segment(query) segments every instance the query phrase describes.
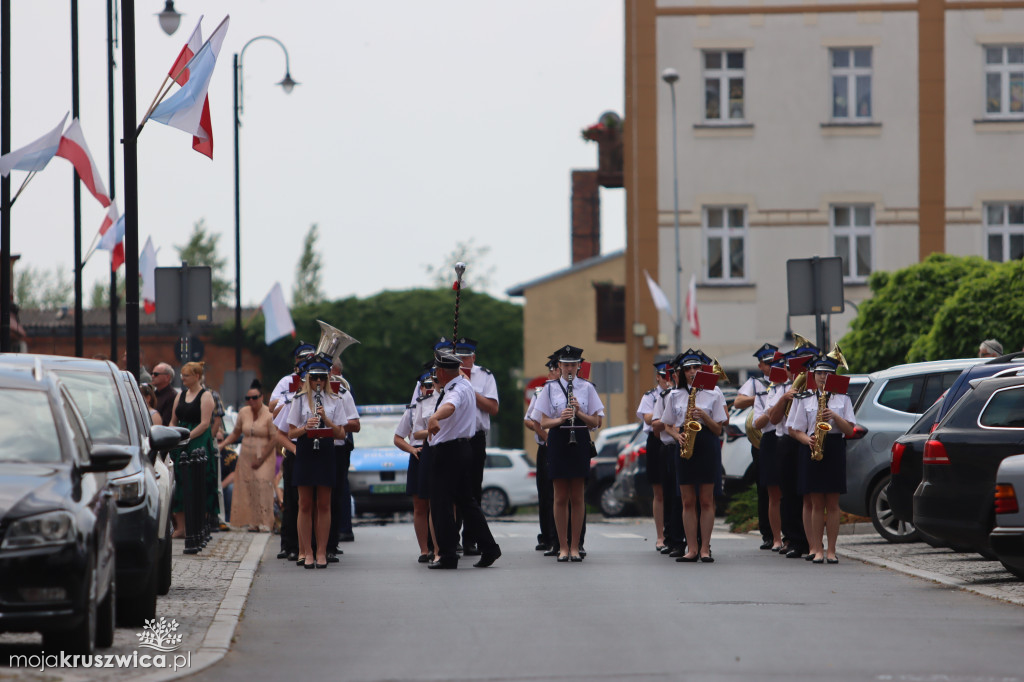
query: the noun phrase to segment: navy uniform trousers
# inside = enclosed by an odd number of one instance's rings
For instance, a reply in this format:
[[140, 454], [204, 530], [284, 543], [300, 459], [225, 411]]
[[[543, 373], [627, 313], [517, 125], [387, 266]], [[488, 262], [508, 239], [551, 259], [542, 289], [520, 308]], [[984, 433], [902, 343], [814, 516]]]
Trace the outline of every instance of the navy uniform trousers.
[[430, 510], [433, 517], [438, 542], [439, 558], [442, 563], [457, 564], [458, 529], [452, 510], [453, 503], [461, 515], [465, 529], [484, 553], [495, 551], [497, 547], [475, 493], [474, 470], [474, 453], [469, 437], [433, 444], [433, 465], [430, 478]]

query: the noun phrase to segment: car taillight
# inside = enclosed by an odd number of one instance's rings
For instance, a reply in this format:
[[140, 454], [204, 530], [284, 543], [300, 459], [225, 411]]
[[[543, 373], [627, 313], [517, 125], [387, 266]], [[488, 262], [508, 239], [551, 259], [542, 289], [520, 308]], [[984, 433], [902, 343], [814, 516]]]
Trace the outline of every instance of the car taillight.
[[930, 439], [926, 442], [923, 456], [922, 463], [926, 465], [949, 465], [950, 461], [947, 455], [946, 450], [942, 442]]
[[894, 476], [900, 474], [901, 464], [902, 457], [906, 449], [905, 445], [898, 442], [894, 442], [891, 451], [891, 472]]
[[1014, 488], [1012, 484], [997, 484], [995, 491], [995, 514], [1014, 514], [1018, 512], [1019, 508]]
[[869, 430], [859, 424], [854, 426], [853, 432], [849, 436], [845, 436], [847, 440], [855, 440], [863, 438]]
[[532, 470], [527, 473], [527, 479], [536, 478], [536, 474], [537, 475], [535, 470]]

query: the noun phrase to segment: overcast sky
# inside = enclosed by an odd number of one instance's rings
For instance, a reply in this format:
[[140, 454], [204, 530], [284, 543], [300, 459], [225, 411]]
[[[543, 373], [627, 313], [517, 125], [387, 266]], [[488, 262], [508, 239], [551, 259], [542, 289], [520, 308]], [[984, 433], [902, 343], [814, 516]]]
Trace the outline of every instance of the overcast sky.
[[[289, 300], [303, 237], [312, 223], [320, 224], [324, 290], [330, 299], [428, 285], [427, 264], [450, 267], [442, 261], [460, 239], [491, 250], [481, 263], [469, 263], [470, 271], [491, 271], [491, 294], [570, 265], [570, 170], [597, 168], [597, 145], [581, 140], [579, 131], [608, 109], [623, 114], [623, 3], [619, 0], [521, 0], [517, 2], [390, 0], [385, 1], [329, 0], [176, 0], [175, 7], [186, 15], [174, 36], [164, 35], [155, 16], [164, 0], [136, 0], [137, 111], [140, 118], [201, 14], [206, 38], [227, 13], [232, 19], [209, 91], [214, 132], [214, 161], [192, 151], [188, 134], [150, 121], [139, 139], [139, 244], [153, 236], [160, 266], [177, 265], [175, 246], [185, 244], [195, 222], [201, 219], [218, 235], [228, 279], [234, 279], [232, 57], [250, 38], [269, 33], [287, 46], [293, 78], [301, 83], [289, 96], [275, 85], [284, 75], [284, 53], [270, 41], [256, 41], [244, 53], [244, 111], [240, 136], [243, 305], [258, 305], [275, 281], [280, 281]], [[52, 129], [71, 108], [69, 2], [65, 0], [12, 0], [12, 150]], [[12, 210], [12, 252], [23, 256], [20, 265], [71, 270], [73, 263], [72, 166], [58, 157], [31, 182]], [[81, 119], [86, 139], [108, 188], [105, 0], [79, 0]], [[624, 190], [602, 190], [604, 254], [624, 245]], [[106, 212], [83, 188], [82, 207], [83, 249], [90, 244]], [[95, 281], [108, 281], [109, 256], [98, 251], [83, 270], [86, 297]], [[123, 211], [123, 158], [118, 145], [116, 198]], [[116, 71], [116, 129], [121, 134], [120, 71]], [[13, 172], [12, 195], [27, 174]]]

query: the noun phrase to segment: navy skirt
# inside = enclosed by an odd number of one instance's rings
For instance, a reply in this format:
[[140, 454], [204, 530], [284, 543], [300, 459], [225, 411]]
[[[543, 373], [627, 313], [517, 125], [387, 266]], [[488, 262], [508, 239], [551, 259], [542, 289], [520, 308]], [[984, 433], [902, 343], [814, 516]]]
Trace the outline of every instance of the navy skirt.
[[692, 457], [688, 460], [680, 457], [676, 460], [676, 480], [679, 485], [693, 485], [714, 484], [718, 481], [721, 469], [721, 450], [717, 439], [706, 426], [698, 433]]
[[417, 495], [422, 499], [429, 499], [430, 495], [430, 472], [432, 468], [434, 456], [433, 448], [429, 445], [424, 445], [420, 452], [419, 465], [418, 470]]
[[[315, 439], [302, 437], [296, 440], [296, 454], [292, 477], [292, 486], [313, 486], [334, 487], [336, 482], [338, 458], [335, 453], [334, 437]], [[319, 442], [319, 449], [314, 449], [314, 442]]]
[[846, 439], [839, 433], [826, 436], [822, 461], [813, 461], [810, 456], [810, 448], [804, 444], [799, 446], [797, 459], [798, 473], [798, 493], [802, 495], [812, 493], [846, 493]]
[[646, 445], [646, 474], [648, 482], [652, 485], [660, 485], [662, 482], [665, 465], [663, 460], [664, 456], [664, 448], [659, 435], [652, 432], [648, 434]]
[[412, 496], [420, 496], [419, 489], [419, 480], [420, 458], [410, 453], [407, 469], [406, 494]]
[[[549, 475], [552, 480], [563, 479], [587, 478], [590, 468], [590, 462], [593, 452], [589, 429], [583, 428], [572, 429], [564, 428], [554, 428], [549, 430], [547, 448]], [[576, 444], [569, 443], [569, 435], [571, 431], [575, 433]]]
[[782, 478], [780, 457], [778, 447], [778, 436], [775, 431], [762, 434], [758, 458], [758, 473], [760, 486], [780, 486]]

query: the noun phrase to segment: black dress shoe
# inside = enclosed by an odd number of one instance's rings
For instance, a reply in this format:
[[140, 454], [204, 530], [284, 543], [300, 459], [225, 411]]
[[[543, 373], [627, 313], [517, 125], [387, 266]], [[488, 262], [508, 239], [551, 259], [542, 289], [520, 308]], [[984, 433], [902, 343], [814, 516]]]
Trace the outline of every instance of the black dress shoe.
[[457, 561], [443, 560], [439, 560], [428, 563], [428, 569], [457, 569]]
[[579, 551], [579, 555], [581, 559], [586, 557], [587, 553], [587, 552], [583, 546], [580, 546]]
[[465, 545], [463, 551], [463, 556], [481, 556], [482, 554], [477, 545], [473, 544], [471, 545]]
[[799, 558], [806, 553], [800, 549], [790, 549], [785, 555], [786, 558]]
[[659, 549], [660, 554], [667, 555], [672, 551], [670, 547], [666, 546], [664, 546]]
[[687, 557], [684, 555], [674, 559], [678, 562], [691, 563], [696, 562], [700, 559], [699, 555], [695, 555], [692, 557]]
[[501, 555], [500, 547], [496, 547], [492, 550], [481, 554], [480, 560], [473, 564], [474, 567], [483, 568], [491, 566]]
[[570, 555], [570, 558], [569, 556], [571, 562], [581, 562], [585, 559], [584, 558], [581, 554], [577, 555]]
[[310, 563], [300, 564], [306, 569], [314, 569], [316, 566], [316, 564], [312, 562], [308, 562]]
[[683, 556], [687, 553], [687, 549], [685, 546], [675, 548], [669, 551], [668, 556], [672, 558], [678, 558]]
[[297, 552], [291, 552], [287, 554], [286, 559], [288, 561], [293, 561], [293, 562], [298, 560], [298, 556]]
[[282, 551], [277, 554], [277, 559], [287, 559], [289, 555], [290, 554], [286, 551]]
[[831, 564], [838, 564], [839, 562], [838, 558], [826, 558], [826, 563]]
[[559, 554], [559, 549], [554, 547], [553, 547], [544, 552], [543, 556], [548, 557], [557, 557]]
[[429, 553], [419, 555], [418, 560], [417, 558], [418, 563], [430, 563], [432, 555]]
[[759, 547], [760, 550], [771, 550], [773, 545], [773, 540], [769, 539], [764, 541]]
[[558, 562], [568, 562], [569, 560], [569, 555], [561, 555], [563, 556], [558, 556], [557, 561]]
[[327, 556], [327, 563], [338, 563], [341, 561], [340, 560], [336, 554], [332, 553], [328, 553]]
[[550, 546], [544, 543], [538, 543], [535, 548], [536, 551], [548, 551], [550, 548]]
[[814, 559], [814, 555], [812, 554], [807, 554], [807, 555], [803, 557], [805, 561], [813, 561]]
[[824, 557], [820, 557], [822, 558], [813, 558], [811, 563], [816, 564], [823, 564], [824, 562]]
[[715, 561], [714, 560], [713, 556], [712, 556], [709, 551], [709, 555], [700, 557], [700, 561], [704, 563], [712, 563]]
[[339, 535], [339, 542], [354, 542], [354, 535], [351, 533], [344, 533]]
[[318, 569], [326, 569], [328, 564], [326, 562], [322, 564], [318, 563], [314, 564], [315, 568]]

